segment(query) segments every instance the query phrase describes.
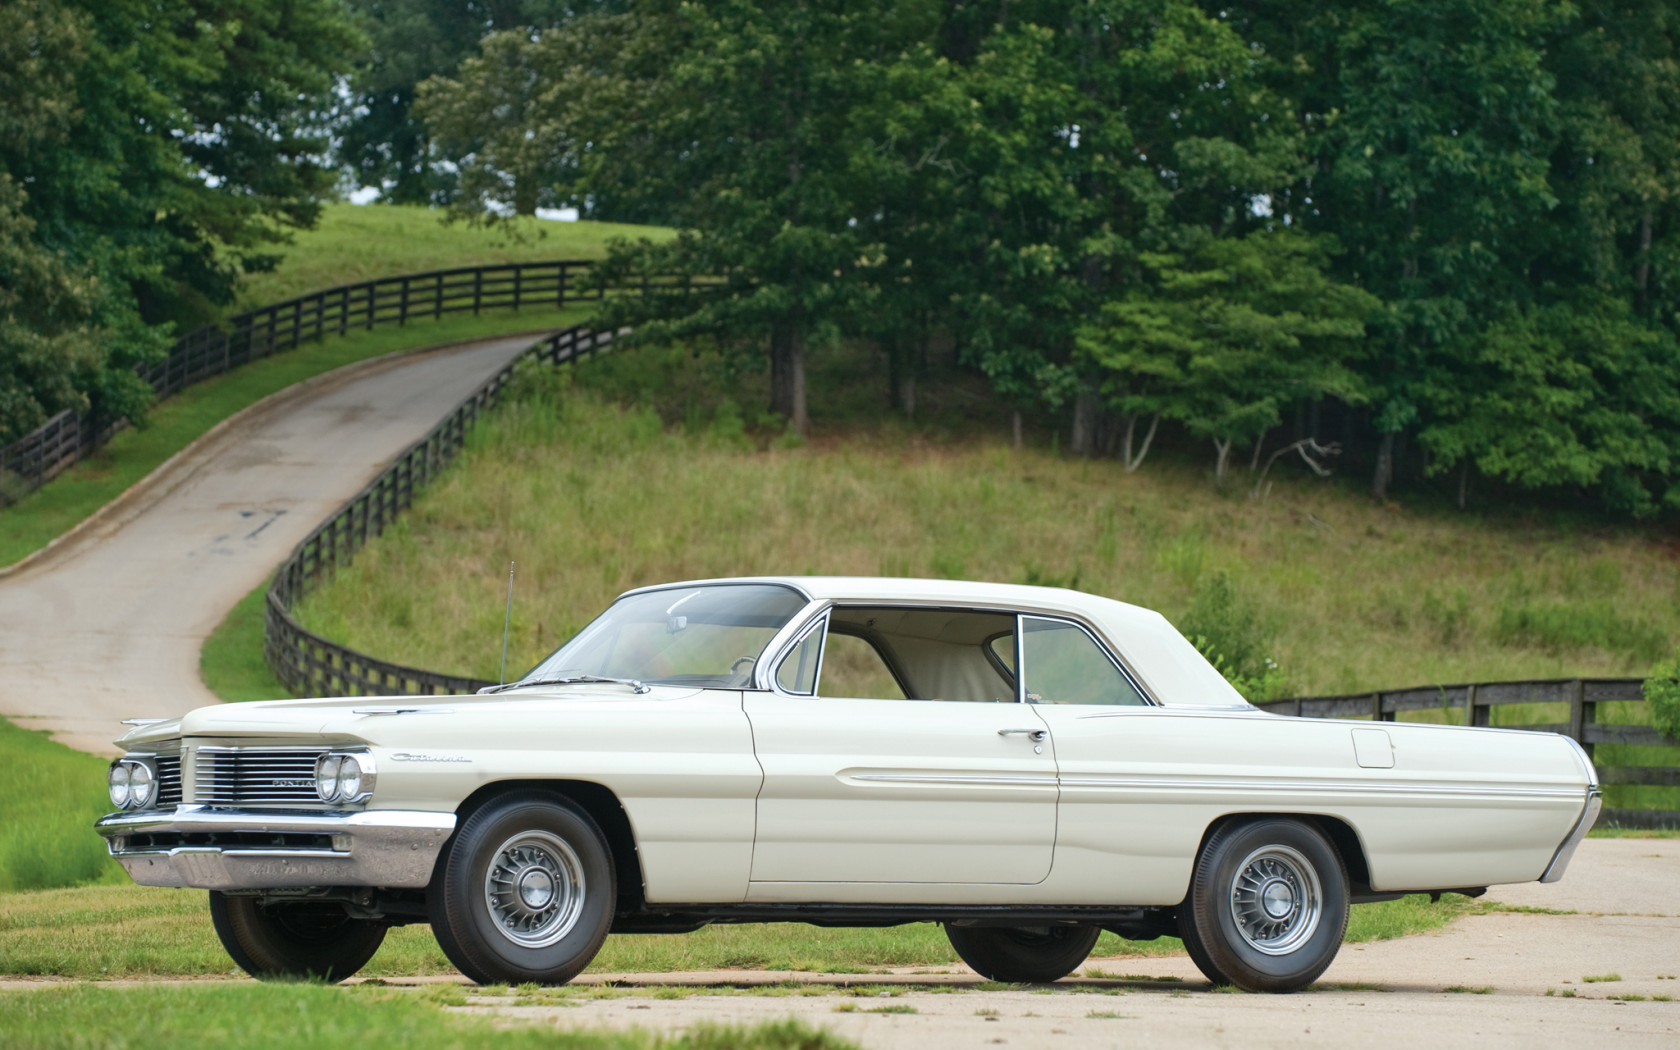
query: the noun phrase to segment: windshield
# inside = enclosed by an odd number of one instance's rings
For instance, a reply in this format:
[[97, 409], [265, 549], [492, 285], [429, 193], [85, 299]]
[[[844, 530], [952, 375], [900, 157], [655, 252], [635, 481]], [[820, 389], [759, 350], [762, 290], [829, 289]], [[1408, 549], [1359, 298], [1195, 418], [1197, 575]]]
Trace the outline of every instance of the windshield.
[[750, 685], [755, 664], [772, 638], [806, 605], [806, 599], [793, 589], [779, 585], [729, 584], [665, 589], [628, 596], [614, 603], [606, 612], [522, 679], [531, 682], [587, 676], [627, 679], [653, 684], [738, 688]]

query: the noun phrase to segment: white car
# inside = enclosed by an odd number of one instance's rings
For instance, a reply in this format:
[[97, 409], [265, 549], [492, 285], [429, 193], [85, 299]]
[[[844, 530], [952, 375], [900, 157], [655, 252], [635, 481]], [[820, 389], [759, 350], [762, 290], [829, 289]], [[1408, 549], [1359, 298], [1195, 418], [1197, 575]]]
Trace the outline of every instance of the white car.
[[140, 725], [117, 741], [128, 753], [111, 766], [113, 813], [97, 823], [113, 854], [139, 884], [208, 889], [215, 928], [235, 961], [253, 975], [346, 977], [367, 963], [391, 925], [428, 921], [449, 960], [476, 982], [567, 982], [587, 966], [609, 933], [682, 932], [713, 923], [796, 921], [836, 927], [942, 922], [959, 956], [997, 981], [1050, 981], [1074, 971], [1104, 929], [1135, 939], [1177, 934], [1208, 978], [1252, 990], [1297, 990], [1321, 975], [1339, 949], [1351, 904], [1425, 891], [1479, 892], [1492, 883], [1558, 880], [1601, 805], [1592, 763], [1562, 735], [1419, 724], [1293, 719], [1253, 709], [1161, 615], [1108, 599], [1061, 589], [909, 579], [758, 578], [680, 583], [632, 591], [520, 681], [475, 696], [326, 699], [215, 706]]

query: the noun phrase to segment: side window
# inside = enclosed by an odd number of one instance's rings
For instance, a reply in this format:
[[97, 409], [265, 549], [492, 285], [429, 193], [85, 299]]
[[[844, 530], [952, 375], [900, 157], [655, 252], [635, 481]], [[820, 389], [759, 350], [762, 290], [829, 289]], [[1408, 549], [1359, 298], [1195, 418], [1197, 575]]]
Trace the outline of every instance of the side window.
[[789, 693], [808, 696], [814, 693], [826, 625], [826, 621], [807, 631], [804, 637], [782, 661], [776, 671], [776, 683], [779, 688]]
[[905, 695], [891, 671], [873, 645], [862, 638], [831, 631], [827, 635], [827, 645], [823, 661], [819, 695], [826, 697], [871, 699], [904, 699]]
[[1111, 705], [1143, 705], [1145, 701], [1128, 679], [1084, 630], [1068, 622], [1023, 616], [1022, 659], [1026, 697], [1029, 702], [1052, 704]]

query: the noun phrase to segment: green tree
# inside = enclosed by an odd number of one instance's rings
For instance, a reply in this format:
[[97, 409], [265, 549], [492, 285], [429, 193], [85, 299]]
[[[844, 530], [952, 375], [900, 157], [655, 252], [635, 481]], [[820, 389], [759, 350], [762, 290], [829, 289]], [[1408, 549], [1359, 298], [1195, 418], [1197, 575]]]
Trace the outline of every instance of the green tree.
[[332, 79], [359, 41], [335, 0], [32, 0], [0, 9], [0, 78], [0, 181], [7, 183], [3, 211], [10, 360], [32, 362], [7, 371], [5, 428], [15, 432], [57, 407], [86, 407], [102, 420], [140, 416], [150, 392], [133, 374], [133, 366], [160, 351], [171, 325], [203, 323], [230, 299], [240, 272], [272, 264], [271, 248], [292, 228], [310, 224], [337, 177], [325, 164], [324, 116], [331, 103]]
[[1215, 444], [1215, 483], [1223, 484], [1233, 443], [1252, 442], [1251, 473], [1257, 466], [1265, 435], [1280, 424], [1283, 409], [1300, 401], [1330, 396], [1359, 401], [1359, 380], [1351, 365], [1362, 349], [1366, 321], [1380, 305], [1369, 293], [1326, 276], [1327, 246], [1312, 237], [1291, 231], [1259, 232], [1240, 238], [1213, 238], [1186, 254], [1144, 253], [1142, 260], [1149, 282], [1103, 307], [1099, 320], [1080, 329], [1080, 346], [1087, 358], [1105, 370], [1103, 392], [1123, 416], [1161, 416], [1181, 422], [1189, 432]]

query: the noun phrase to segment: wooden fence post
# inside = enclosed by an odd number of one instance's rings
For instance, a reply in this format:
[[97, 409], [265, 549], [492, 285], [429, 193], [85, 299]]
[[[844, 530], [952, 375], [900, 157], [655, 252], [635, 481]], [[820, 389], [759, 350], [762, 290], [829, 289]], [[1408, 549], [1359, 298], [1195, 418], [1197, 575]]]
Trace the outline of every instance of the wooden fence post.
[[1590, 758], [1594, 746], [1586, 740], [1585, 729], [1589, 721], [1585, 694], [1584, 679], [1575, 679], [1568, 684], [1569, 698], [1569, 735], [1587, 751]]

